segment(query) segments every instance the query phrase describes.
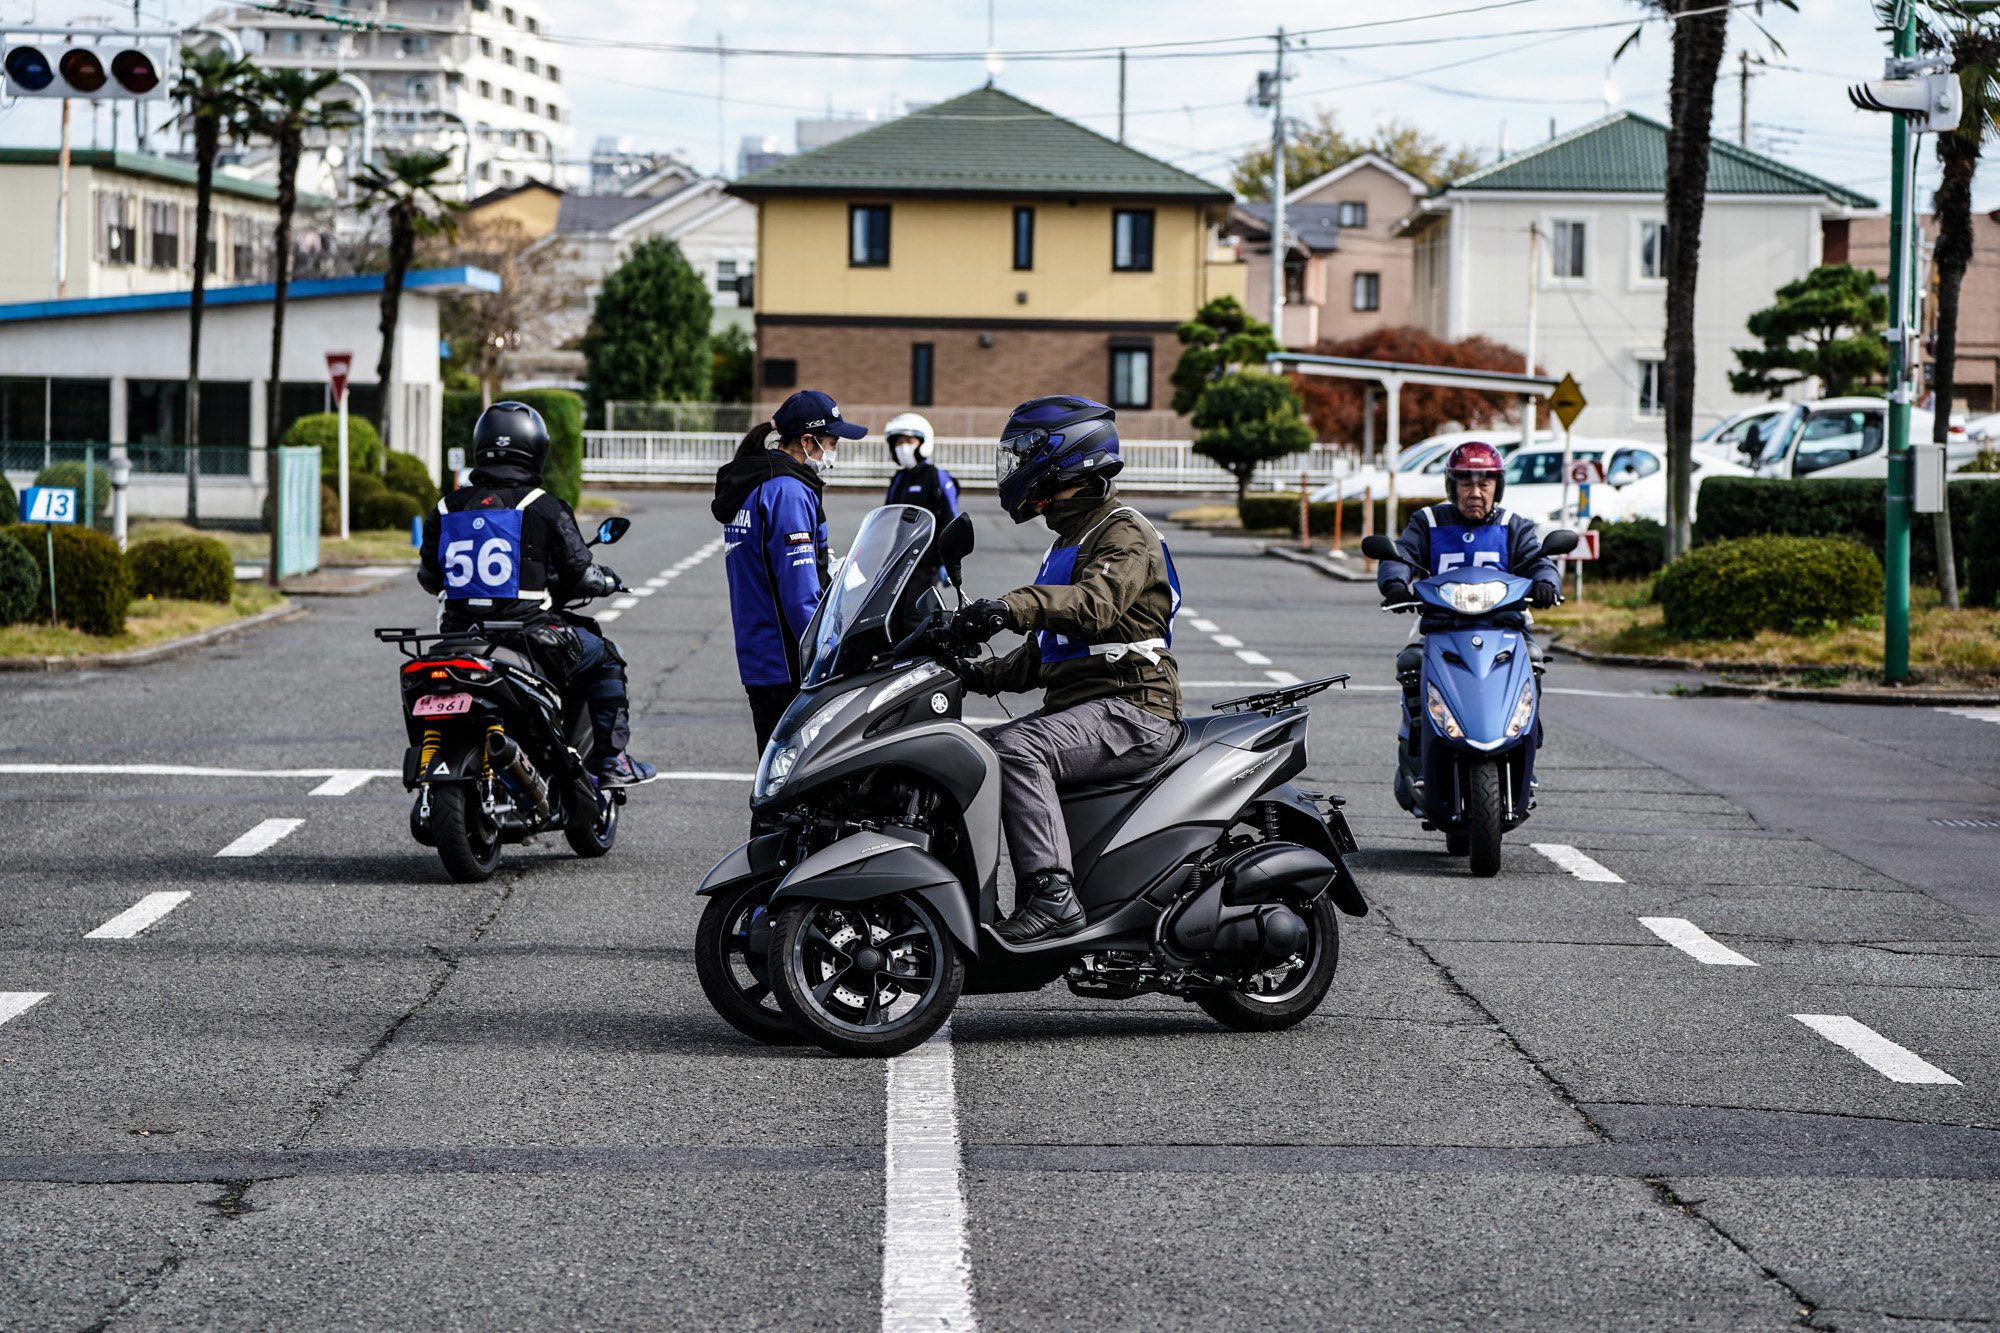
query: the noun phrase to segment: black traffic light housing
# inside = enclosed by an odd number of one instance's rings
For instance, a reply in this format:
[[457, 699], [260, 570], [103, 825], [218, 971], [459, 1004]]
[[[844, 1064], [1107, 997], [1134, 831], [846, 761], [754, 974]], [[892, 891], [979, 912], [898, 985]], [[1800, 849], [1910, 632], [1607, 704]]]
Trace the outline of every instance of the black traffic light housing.
[[90, 100], [148, 100], [165, 98], [173, 48], [164, 43], [113, 38], [83, 43], [51, 41], [21, 41], [8, 43], [0, 60], [6, 94], [16, 97], [75, 98]]

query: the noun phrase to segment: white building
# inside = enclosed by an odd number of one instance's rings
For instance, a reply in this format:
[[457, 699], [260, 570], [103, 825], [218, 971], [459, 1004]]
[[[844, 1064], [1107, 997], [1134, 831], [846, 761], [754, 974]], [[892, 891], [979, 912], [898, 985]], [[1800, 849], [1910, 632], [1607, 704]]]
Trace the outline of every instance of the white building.
[[[467, 180], [464, 198], [530, 178], [565, 180], [573, 135], [563, 52], [545, 40], [546, 7], [515, 0], [342, 0], [334, 7], [341, 25], [268, 7], [231, 6], [213, 12], [205, 22], [239, 31], [247, 51], [265, 66], [351, 73], [367, 83], [373, 102], [375, 143], [452, 150]], [[252, 171], [267, 165], [259, 158], [245, 162]], [[470, 165], [464, 159], [469, 137]]]
[[[1552, 375], [1574, 374], [1589, 404], [1576, 427], [1581, 434], [1663, 439], [1662, 365], [1665, 316], [1665, 125], [1631, 112], [1619, 112], [1461, 178], [1421, 199], [1399, 229], [1416, 240], [1413, 322], [1448, 340], [1480, 334], [1521, 350], [1528, 344], [1530, 227], [1538, 233], [1535, 360]], [[1825, 227], [1876, 211], [1875, 200], [1718, 139], [1712, 145], [1696, 310], [1696, 428], [1763, 400], [1735, 395], [1728, 385], [1735, 349], [1755, 345], [1745, 326], [1751, 314], [1772, 304], [1776, 289], [1823, 263]]]

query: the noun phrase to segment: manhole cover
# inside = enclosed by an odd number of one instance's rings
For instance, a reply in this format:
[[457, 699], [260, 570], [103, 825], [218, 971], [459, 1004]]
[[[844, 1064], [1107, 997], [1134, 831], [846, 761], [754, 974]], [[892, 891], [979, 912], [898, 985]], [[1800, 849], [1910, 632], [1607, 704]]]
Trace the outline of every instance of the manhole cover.
[[1932, 819], [1927, 822], [1935, 826], [1958, 828], [2000, 828], [2000, 819]]

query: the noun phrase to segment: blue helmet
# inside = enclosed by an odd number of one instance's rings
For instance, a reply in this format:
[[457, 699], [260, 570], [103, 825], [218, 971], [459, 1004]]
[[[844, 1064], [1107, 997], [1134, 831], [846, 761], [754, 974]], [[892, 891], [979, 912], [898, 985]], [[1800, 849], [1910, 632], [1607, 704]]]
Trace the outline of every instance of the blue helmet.
[[1017, 524], [1038, 516], [1054, 492], [1092, 478], [1109, 479], [1122, 469], [1114, 410], [1102, 404], [1074, 396], [1051, 396], [1031, 400], [1014, 409], [1004, 427], [998, 449], [996, 470], [1000, 503]]

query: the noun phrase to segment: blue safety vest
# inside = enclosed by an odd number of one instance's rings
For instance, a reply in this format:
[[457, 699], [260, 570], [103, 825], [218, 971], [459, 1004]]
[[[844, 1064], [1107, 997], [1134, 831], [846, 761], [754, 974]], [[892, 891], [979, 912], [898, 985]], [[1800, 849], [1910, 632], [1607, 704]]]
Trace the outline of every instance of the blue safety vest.
[[[1164, 638], [1133, 643], [1110, 643], [1090, 644], [1047, 630], [1038, 631], [1035, 638], [1042, 665], [1050, 665], [1096, 653], [1114, 662], [1133, 651], [1157, 664], [1159, 650], [1171, 648], [1173, 620], [1182, 604], [1181, 587], [1170, 552], [1162, 538], [1161, 545], [1171, 596], [1168, 627]], [[1101, 527], [1101, 522], [1071, 546], [1049, 549], [1034, 581], [1038, 585], [1067, 585], [1074, 582], [1077, 555], [1086, 541]], [[1121, 507], [1105, 517], [1104, 523], [1120, 513], [1131, 513], [1143, 524], [1144, 517], [1130, 507]]]
[[[510, 600], [522, 598], [521, 569], [523, 558], [523, 513], [544, 491], [534, 488], [513, 508], [503, 509], [478, 507], [454, 511], [441, 509], [438, 560], [443, 580], [443, 597], [448, 600]], [[540, 588], [526, 590], [531, 595], [545, 593]]]
[[1431, 507], [1421, 511], [1430, 527], [1431, 574], [1439, 574], [1463, 566], [1486, 566], [1509, 572], [1509, 523], [1505, 511], [1495, 507], [1488, 522], [1477, 525], [1439, 523]]

